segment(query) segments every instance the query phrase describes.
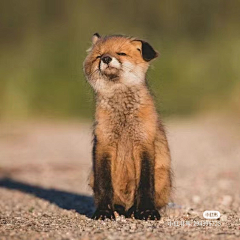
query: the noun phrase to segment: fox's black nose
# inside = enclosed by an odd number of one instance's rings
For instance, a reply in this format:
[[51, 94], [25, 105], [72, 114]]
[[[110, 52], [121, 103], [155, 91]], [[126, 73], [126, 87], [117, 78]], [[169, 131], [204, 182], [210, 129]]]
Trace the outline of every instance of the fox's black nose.
[[112, 58], [109, 56], [106, 55], [104, 56], [100, 59], [104, 62], [102, 63], [109, 64], [111, 62]]

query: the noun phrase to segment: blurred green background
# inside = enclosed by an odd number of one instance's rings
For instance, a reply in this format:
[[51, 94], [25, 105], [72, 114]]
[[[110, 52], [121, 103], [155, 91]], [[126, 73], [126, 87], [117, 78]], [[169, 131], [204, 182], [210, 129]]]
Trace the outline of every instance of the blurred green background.
[[103, 35], [119, 33], [138, 37], [149, 41], [160, 53], [161, 57], [154, 61], [148, 73], [148, 79], [151, 87], [156, 97], [158, 106], [165, 117], [180, 116], [186, 116], [209, 111], [217, 111], [240, 112], [240, 13], [240, 1], [204, 0], [132, 1], [103, 0], [99, 1], [87, 0], [72, 1], [62, 0], [26, 0], [20, 1], [0, 0], [0, 120], [29, 119], [39, 117], [64, 118], [88, 118], [92, 116], [94, 104], [91, 90], [84, 78], [82, 70], [82, 64], [93, 33], [98, 32]]

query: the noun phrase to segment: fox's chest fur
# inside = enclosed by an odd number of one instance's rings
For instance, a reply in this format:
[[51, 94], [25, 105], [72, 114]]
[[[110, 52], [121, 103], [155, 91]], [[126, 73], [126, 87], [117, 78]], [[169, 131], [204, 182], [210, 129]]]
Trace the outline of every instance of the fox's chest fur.
[[[152, 136], [156, 130], [157, 124], [157, 116], [148, 92], [142, 90], [144, 89], [132, 88], [128, 88], [126, 89], [118, 89], [113, 92], [110, 96], [100, 96], [97, 103], [96, 120], [96, 131], [102, 134], [103, 141], [113, 146], [119, 145], [122, 141], [123, 143], [130, 142], [134, 144], [139, 143], [143, 141], [151, 141]], [[151, 115], [147, 115], [150, 113], [151, 111]]]
[[139, 174], [137, 172], [139, 168], [139, 159], [138, 152], [142, 145], [148, 145], [153, 146], [157, 128], [157, 116], [154, 107], [152, 103], [150, 94], [144, 89], [128, 88], [123, 90], [119, 89], [109, 96], [99, 96], [97, 103], [96, 122], [95, 133], [100, 144], [102, 144], [111, 149], [113, 155], [114, 161], [112, 161], [112, 172], [114, 177], [112, 179], [116, 199], [114, 200], [120, 204], [129, 202], [132, 203], [134, 197], [134, 193], [133, 189], [136, 189]]

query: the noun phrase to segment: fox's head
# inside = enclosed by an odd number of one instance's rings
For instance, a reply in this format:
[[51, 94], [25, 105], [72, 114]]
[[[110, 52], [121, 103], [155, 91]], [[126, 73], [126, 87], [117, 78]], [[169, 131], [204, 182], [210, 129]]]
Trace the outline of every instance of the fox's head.
[[158, 54], [149, 43], [138, 39], [117, 35], [102, 37], [97, 33], [92, 36], [92, 47], [89, 49], [88, 54], [84, 62], [84, 69], [86, 77], [96, 92], [105, 92], [111, 90], [120, 85], [131, 86], [145, 83], [145, 76], [149, 66], [149, 62], [158, 56]]

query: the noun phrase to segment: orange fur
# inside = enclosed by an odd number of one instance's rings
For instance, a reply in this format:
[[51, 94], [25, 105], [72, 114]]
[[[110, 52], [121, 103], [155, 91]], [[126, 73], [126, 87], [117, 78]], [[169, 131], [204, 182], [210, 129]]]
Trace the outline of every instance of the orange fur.
[[[103, 38], [94, 39], [94, 43], [84, 63], [84, 68], [86, 76], [96, 93], [96, 102], [95, 125], [94, 134], [97, 136], [98, 144], [95, 155], [99, 156], [106, 152], [110, 154], [112, 183], [114, 192], [113, 197], [113, 203], [121, 205], [128, 209], [134, 204], [134, 197], [139, 185], [141, 168], [141, 153], [146, 150], [154, 160], [155, 190], [155, 203], [158, 209], [164, 206], [168, 203], [171, 190], [171, 160], [166, 136], [157, 114], [151, 94], [150, 94], [145, 81], [146, 72], [149, 66], [149, 62], [144, 60], [140, 41], [134, 38], [118, 36], [111, 36]], [[101, 57], [106, 54], [114, 59], [117, 67], [109, 67], [103, 70], [101, 68]], [[126, 55], [118, 55], [118, 53], [125, 53]], [[95, 199], [97, 205], [99, 199]], [[93, 175], [91, 181], [93, 186]]]

